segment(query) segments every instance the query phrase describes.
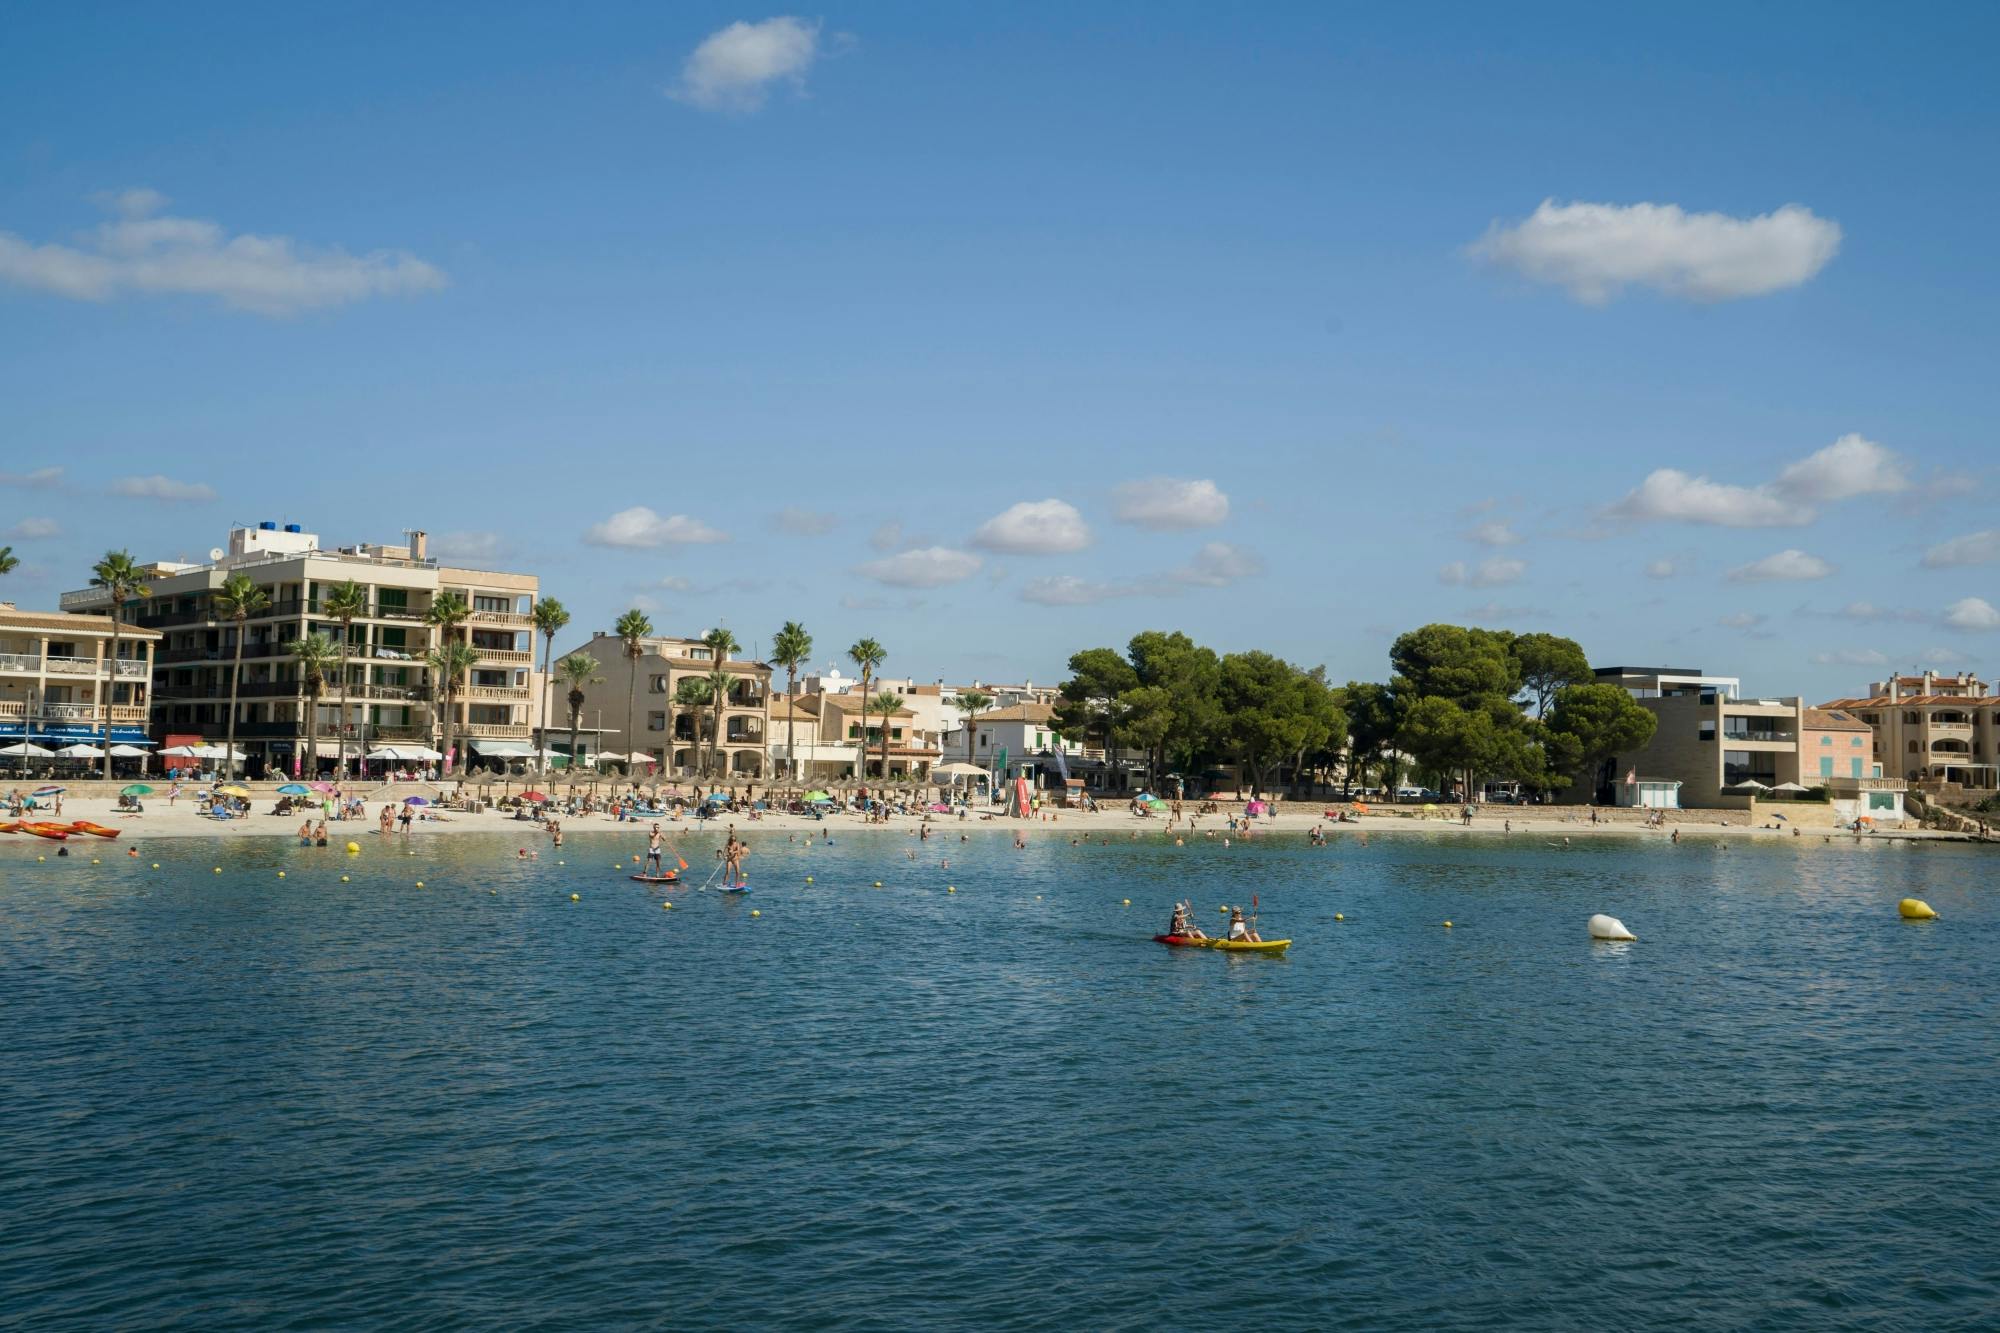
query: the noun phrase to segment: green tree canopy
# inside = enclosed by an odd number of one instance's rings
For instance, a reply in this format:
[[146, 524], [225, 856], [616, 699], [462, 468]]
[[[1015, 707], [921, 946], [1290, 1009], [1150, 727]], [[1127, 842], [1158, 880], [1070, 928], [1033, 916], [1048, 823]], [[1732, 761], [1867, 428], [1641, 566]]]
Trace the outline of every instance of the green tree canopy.
[[1534, 704], [1535, 716], [1540, 717], [1546, 715], [1557, 693], [1566, 686], [1588, 684], [1593, 678], [1590, 665], [1581, 647], [1572, 639], [1548, 633], [1536, 632], [1515, 636], [1511, 646], [1523, 687]]
[[1650, 742], [1657, 726], [1657, 717], [1637, 701], [1624, 689], [1613, 684], [1567, 685], [1556, 694], [1546, 721], [1551, 743], [1548, 748], [1551, 769], [1571, 778], [1587, 776], [1607, 759], [1643, 748]]

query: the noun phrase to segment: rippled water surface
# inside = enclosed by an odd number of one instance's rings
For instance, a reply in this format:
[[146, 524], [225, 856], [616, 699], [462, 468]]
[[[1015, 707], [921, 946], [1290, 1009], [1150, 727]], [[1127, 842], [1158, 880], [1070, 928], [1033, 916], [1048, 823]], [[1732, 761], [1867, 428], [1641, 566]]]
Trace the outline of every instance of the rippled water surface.
[[[647, 891], [608, 864], [632, 845], [610, 834], [573, 837], [563, 864], [518, 862], [506, 837], [414, 838], [411, 857], [369, 835], [359, 858], [265, 842], [89, 846], [62, 862], [14, 838], [0, 847], [0, 1327], [1048, 1327], [1989, 1329], [2000, 1325], [2000, 932], [1991, 855], [1955, 847], [1594, 843], [1563, 850], [1533, 838], [1349, 838], [1331, 847], [1083, 845], [1039, 834], [1025, 852], [988, 830], [966, 845], [852, 831], [811, 850], [757, 833], [752, 896]], [[1173, 898], [1246, 903], [1256, 894], [1265, 935], [1298, 941], [1285, 959], [1230, 957], [1151, 944]], [[1583, 924], [1597, 910], [1622, 916], [1641, 942], [1592, 945]], [[1908, 926], [1894, 912], [1901, 895], [1928, 898], [1943, 919]]]

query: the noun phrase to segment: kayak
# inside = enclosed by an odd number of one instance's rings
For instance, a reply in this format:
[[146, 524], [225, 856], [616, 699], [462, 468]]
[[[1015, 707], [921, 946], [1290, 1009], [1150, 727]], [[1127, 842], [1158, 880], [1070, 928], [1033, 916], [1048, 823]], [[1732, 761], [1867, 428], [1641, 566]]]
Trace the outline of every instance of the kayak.
[[1166, 934], [1153, 936], [1154, 941], [1173, 947], [1211, 947], [1218, 942], [1212, 939]]
[[21, 823], [17, 821], [0, 823], [0, 833], [12, 834], [20, 831], [22, 827]]
[[70, 827], [74, 831], [88, 834], [102, 838], [113, 839], [117, 838], [123, 830], [108, 827], [85, 821], [79, 820], [73, 822]]
[[1288, 939], [1267, 941], [1219, 940], [1210, 942], [1210, 947], [1227, 951], [1273, 954], [1282, 954], [1292, 942]]
[[35, 823], [21, 825], [21, 831], [52, 840], [64, 841], [70, 836], [72, 831], [66, 826]]

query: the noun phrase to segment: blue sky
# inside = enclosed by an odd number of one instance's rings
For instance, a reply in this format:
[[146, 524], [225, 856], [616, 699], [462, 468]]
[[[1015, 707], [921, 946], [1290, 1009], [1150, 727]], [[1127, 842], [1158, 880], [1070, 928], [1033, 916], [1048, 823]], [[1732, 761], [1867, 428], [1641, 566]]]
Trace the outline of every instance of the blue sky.
[[2000, 534], [1994, 509], [1996, 106], [1990, 10], [1904, 14], [1822, 5], [1690, 8], [1639, 18], [1585, 5], [1354, 13], [1333, 6], [861, 6], [796, 15], [730, 6], [547, 7], [43, 7], [14, 15], [0, 75], [0, 531], [25, 562], [0, 595], [45, 606], [110, 545], [148, 559], [206, 552], [232, 523], [281, 518], [345, 543], [423, 526], [478, 563], [535, 570], [587, 633], [636, 601], [674, 632], [725, 622], [753, 644], [796, 617], [829, 655], [865, 633], [886, 643], [896, 675], [1054, 679], [1070, 651], [1157, 627], [1376, 679], [1396, 631], [1435, 619], [1572, 633], [1596, 661], [1695, 664], [1771, 693], [1851, 694], [1889, 665], [2000, 670]]

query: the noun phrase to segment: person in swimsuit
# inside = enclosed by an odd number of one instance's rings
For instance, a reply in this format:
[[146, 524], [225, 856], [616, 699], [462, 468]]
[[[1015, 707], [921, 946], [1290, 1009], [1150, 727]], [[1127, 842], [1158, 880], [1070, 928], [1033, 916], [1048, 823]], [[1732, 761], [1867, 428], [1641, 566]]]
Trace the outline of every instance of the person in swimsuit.
[[398, 819], [402, 832], [408, 835], [413, 818], [412, 807], [406, 804], [401, 807]]
[[1230, 940], [1256, 943], [1261, 941], [1261, 937], [1246, 922], [1240, 907], [1232, 908], [1227, 937]]
[[663, 876], [663, 839], [660, 827], [656, 822], [651, 828], [645, 862], [647, 873], [654, 877]]
[[313, 838], [312, 820], [308, 819], [301, 824], [298, 833], [298, 842], [300, 846], [307, 846], [311, 845]]
[[726, 886], [734, 887], [746, 882], [742, 870], [742, 861], [748, 850], [746, 845], [737, 839], [731, 826], [723, 852]]

